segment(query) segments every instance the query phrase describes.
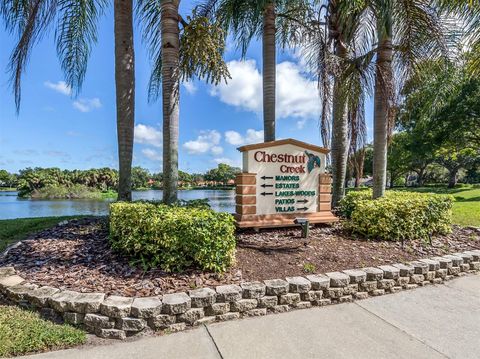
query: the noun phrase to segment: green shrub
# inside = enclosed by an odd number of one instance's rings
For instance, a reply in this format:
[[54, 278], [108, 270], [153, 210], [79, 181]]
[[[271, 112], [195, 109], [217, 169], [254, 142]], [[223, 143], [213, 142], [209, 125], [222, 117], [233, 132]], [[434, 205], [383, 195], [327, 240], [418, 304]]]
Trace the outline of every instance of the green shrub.
[[234, 261], [235, 244], [235, 228], [233, 215], [225, 213], [218, 213], [204, 207], [191, 207], [169, 206], [163, 204], [143, 203], [130, 203], [119, 202], [110, 204], [110, 239], [113, 248], [129, 256], [134, 264], [141, 264], [144, 269], [153, 268], [160, 268], [166, 271], [180, 271], [191, 267], [219, 272], [225, 271]]
[[451, 231], [452, 206], [453, 196], [427, 193], [422, 193], [391, 191], [387, 191], [384, 197], [375, 200], [371, 199], [371, 191], [349, 192], [342, 201], [340, 206], [344, 216], [348, 219], [345, 223], [345, 227], [368, 238], [378, 238], [388, 240], [428, 239], [431, 234], [445, 234]]
[[349, 191], [346, 195], [340, 202], [339, 207], [339, 211], [342, 216], [349, 219], [355, 209], [357, 203], [362, 200], [367, 200], [372, 198], [372, 193], [371, 189], [364, 189], [360, 190], [353, 190]]

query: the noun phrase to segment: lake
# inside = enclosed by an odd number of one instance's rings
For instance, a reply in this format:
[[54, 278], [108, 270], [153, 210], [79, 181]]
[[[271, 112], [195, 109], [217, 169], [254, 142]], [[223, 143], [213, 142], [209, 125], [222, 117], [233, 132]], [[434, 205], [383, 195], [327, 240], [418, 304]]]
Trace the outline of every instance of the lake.
[[[17, 192], [0, 192], [0, 219], [7, 219], [37, 217], [56, 216], [87, 215], [104, 215], [108, 214], [108, 205], [111, 200], [38, 200], [22, 199], [17, 197]], [[234, 213], [235, 209], [235, 190], [179, 190], [179, 198], [183, 200], [187, 200], [208, 198], [210, 206], [217, 211]], [[134, 200], [160, 200], [162, 197], [162, 190], [149, 190], [147, 191], [133, 191], [132, 195]]]

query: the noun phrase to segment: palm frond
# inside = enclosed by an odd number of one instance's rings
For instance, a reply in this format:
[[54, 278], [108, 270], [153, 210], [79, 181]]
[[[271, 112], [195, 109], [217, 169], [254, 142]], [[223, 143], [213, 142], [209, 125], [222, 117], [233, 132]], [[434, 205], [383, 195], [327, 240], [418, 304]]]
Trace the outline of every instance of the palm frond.
[[1, 14], [6, 20], [7, 28], [18, 33], [18, 40], [11, 54], [8, 69], [10, 73], [10, 80], [12, 84], [17, 112], [20, 110], [21, 94], [21, 79], [33, 47], [46, 33], [48, 28], [55, 16], [56, 4], [56, 0], [35, 0], [27, 1], [3, 1], [1, 8]]
[[61, 67], [65, 75], [66, 82], [77, 94], [80, 90], [86, 73], [88, 60], [91, 50], [92, 44], [96, 43], [97, 39], [97, 26], [98, 18], [103, 14], [104, 10], [108, 3], [108, 0], [58, 0], [58, 11], [59, 13], [55, 36], [57, 52], [61, 62]]
[[161, 90], [162, 59], [161, 32], [161, 13], [160, 0], [138, 0], [136, 6], [136, 12], [142, 33], [142, 41], [147, 46], [152, 66], [148, 88], [148, 98], [149, 102], [156, 101], [159, 97]]

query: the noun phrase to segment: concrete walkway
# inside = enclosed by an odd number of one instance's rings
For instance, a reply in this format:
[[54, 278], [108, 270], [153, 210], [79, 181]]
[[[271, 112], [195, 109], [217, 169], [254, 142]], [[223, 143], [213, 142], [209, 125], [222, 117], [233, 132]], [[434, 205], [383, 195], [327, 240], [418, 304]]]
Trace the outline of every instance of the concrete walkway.
[[28, 358], [68, 359], [133, 358], [151, 359], [204, 358], [290, 358], [463, 358], [480, 358], [480, 275], [471, 275], [448, 282], [444, 285], [430, 286], [350, 303], [310, 309], [293, 311], [288, 313], [213, 324], [188, 331], [159, 337], [145, 338], [132, 342], [61, 351], [37, 355]]

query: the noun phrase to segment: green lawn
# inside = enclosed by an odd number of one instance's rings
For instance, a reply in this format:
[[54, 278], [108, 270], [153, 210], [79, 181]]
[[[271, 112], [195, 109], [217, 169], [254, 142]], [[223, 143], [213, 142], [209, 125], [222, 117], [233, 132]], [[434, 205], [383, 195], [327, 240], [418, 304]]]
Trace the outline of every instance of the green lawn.
[[429, 192], [443, 194], [450, 194], [455, 197], [455, 202], [453, 206], [453, 223], [464, 226], [473, 226], [480, 227], [480, 187], [475, 187], [466, 185], [462, 185], [451, 189], [444, 187], [433, 187], [407, 188], [404, 190], [420, 192]]
[[75, 328], [67, 325], [58, 325], [48, 321], [41, 319], [37, 313], [24, 310], [14, 307], [0, 305], [0, 357], [15, 356], [34, 352], [38, 352], [65, 348], [84, 343], [86, 339], [86, 335], [84, 331]]
[[26, 238], [31, 233], [52, 227], [64, 220], [78, 218], [78, 216], [65, 216], [63, 217], [50, 217], [28, 218], [0, 220], [0, 252], [4, 250], [8, 245]]

